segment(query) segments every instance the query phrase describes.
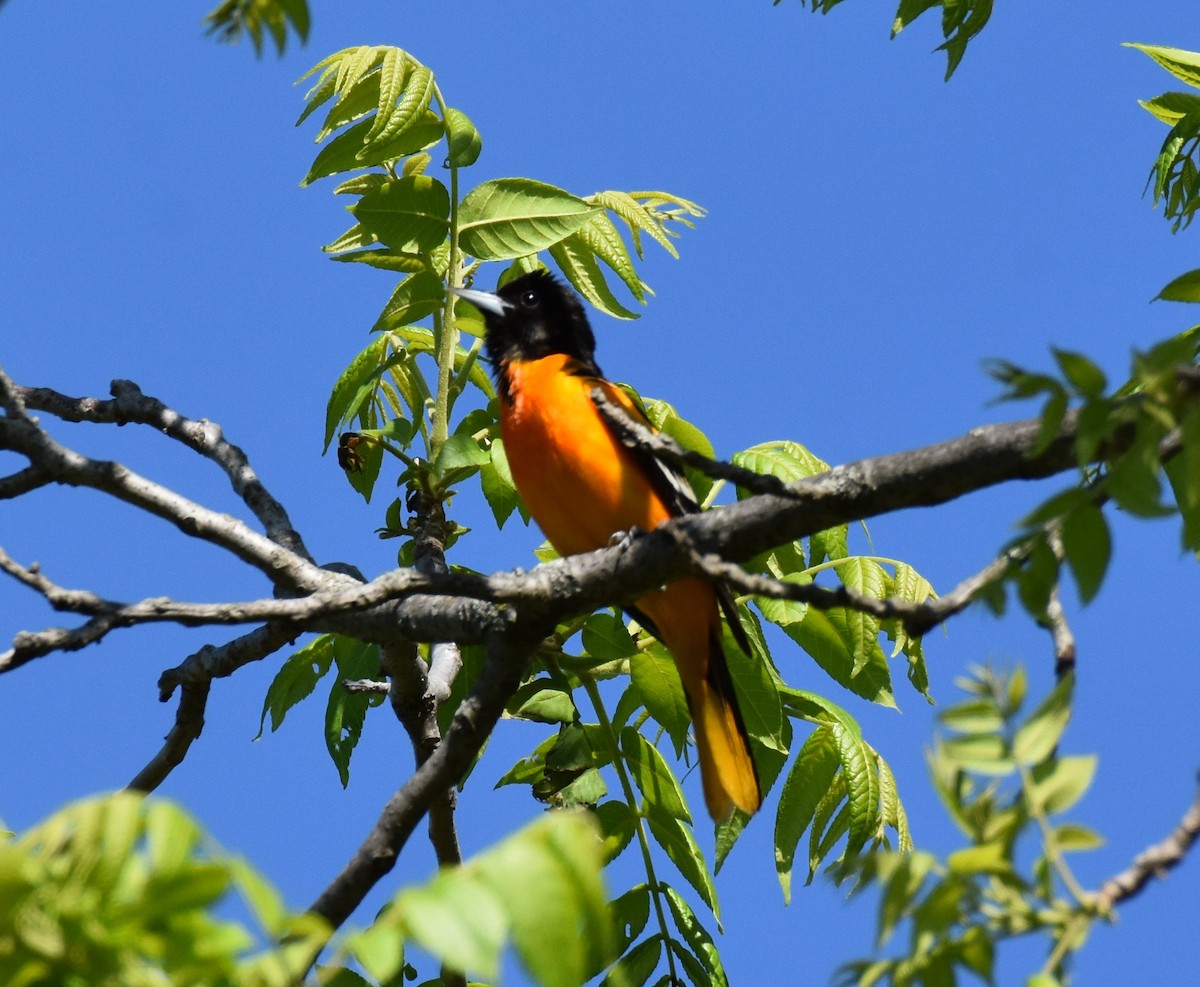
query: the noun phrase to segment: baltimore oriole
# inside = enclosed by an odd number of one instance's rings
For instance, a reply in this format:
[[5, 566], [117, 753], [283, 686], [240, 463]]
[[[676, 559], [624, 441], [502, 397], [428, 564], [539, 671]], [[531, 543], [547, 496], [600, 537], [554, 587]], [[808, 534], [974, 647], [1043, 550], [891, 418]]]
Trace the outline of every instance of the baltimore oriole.
[[[616, 438], [590, 397], [596, 387], [632, 416], [649, 426], [640, 408], [623, 391], [604, 378], [594, 359], [595, 339], [578, 297], [546, 272], [538, 271], [519, 277], [492, 293], [461, 289], [456, 292], [481, 310], [486, 324], [486, 346], [499, 391], [501, 433], [514, 482], [533, 518], [560, 555], [582, 554], [607, 546], [614, 534], [637, 528], [648, 532], [670, 518], [700, 509], [685, 476], [647, 451], [628, 449]], [[714, 820], [725, 820], [735, 806], [750, 814], [760, 808], [761, 792], [722, 645], [721, 608], [743, 650], [750, 652], [728, 587], [691, 576], [644, 595], [628, 611], [674, 655], [692, 716], [706, 804]]]

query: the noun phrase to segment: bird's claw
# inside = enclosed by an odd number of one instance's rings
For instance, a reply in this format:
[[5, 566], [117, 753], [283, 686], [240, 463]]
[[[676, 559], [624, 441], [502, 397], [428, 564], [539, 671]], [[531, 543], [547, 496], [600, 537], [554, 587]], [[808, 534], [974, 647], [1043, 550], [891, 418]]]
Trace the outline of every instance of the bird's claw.
[[621, 531], [617, 531], [611, 534], [608, 543], [608, 547], [613, 547], [620, 546], [623, 550], [628, 548], [632, 543], [635, 537], [642, 532], [635, 526], [627, 530]]

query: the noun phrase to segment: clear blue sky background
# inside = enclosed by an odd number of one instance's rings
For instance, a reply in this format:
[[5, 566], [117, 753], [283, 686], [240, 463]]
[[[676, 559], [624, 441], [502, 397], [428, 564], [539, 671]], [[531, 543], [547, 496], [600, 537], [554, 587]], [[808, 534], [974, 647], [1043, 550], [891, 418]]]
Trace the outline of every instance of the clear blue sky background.
[[[891, 4], [852, 0], [824, 19], [792, 4], [747, 4], [316, 2], [311, 43], [277, 59], [204, 41], [197, 23], [207, 5], [11, 0], [0, 12], [0, 360], [18, 382], [105, 397], [110, 379], [126, 376], [186, 414], [217, 420], [286, 505], [319, 560], [350, 560], [372, 576], [394, 564], [394, 546], [373, 537], [387, 498], [365, 507], [320, 448], [328, 388], [366, 336], [391, 287], [386, 274], [329, 262], [318, 250], [348, 224], [327, 183], [301, 190], [316, 126], [293, 129], [304, 91], [291, 83], [322, 56], [354, 43], [399, 44], [433, 68], [447, 97], [473, 117], [486, 143], [469, 180], [522, 174], [575, 190], [664, 188], [702, 202], [710, 215], [680, 242], [680, 261], [652, 254], [644, 270], [657, 295], [636, 324], [595, 317], [606, 372], [671, 401], [727, 454], [768, 438], [797, 438], [834, 463], [923, 444], [1034, 409], [989, 405], [997, 390], [980, 368], [993, 355], [1047, 368], [1051, 344], [1089, 352], [1119, 381], [1132, 350], [1187, 327], [1195, 312], [1149, 299], [1173, 276], [1197, 266], [1197, 232], [1174, 237], [1140, 192], [1164, 130], [1135, 103], [1177, 85], [1123, 40], [1200, 48], [1200, 14], [1191, 2], [1002, 4], [948, 85], [933, 19], [888, 42]], [[1196, 564], [1180, 555], [1175, 524], [1117, 520], [1113, 571], [1100, 598], [1084, 611], [1068, 599], [1080, 649], [1079, 705], [1063, 749], [1102, 757], [1094, 789], [1072, 816], [1106, 833], [1108, 846], [1075, 862], [1084, 884], [1094, 887], [1171, 829], [1192, 797], [1197, 763]], [[386, 712], [371, 717], [344, 793], [323, 749], [321, 699], [293, 711], [280, 733], [251, 744], [277, 657], [215, 684], [203, 737], [161, 791], [192, 809], [224, 847], [245, 854], [303, 908], [343, 864], [407, 772], [409, 745]], [[0, 681], [0, 818], [20, 830], [74, 797], [123, 785], [156, 750], [175, 709], [155, 702], [158, 673], [218, 634], [158, 628], [123, 633], [79, 654], [49, 656]], [[0, 545], [61, 583], [128, 600], [163, 593], [199, 600], [263, 596], [266, 586], [216, 551], [91, 493], [52, 489], [0, 508]], [[783, 907], [771, 855], [773, 797], [717, 879], [725, 914], [724, 958], [734, 984], [825, 983], [837, 963], [869, 951], [874, 909], [819, 880]], [[1098, 929], [1077, 967], [1080, 984], [1181, 983], [1194, 968], [1200, 869], [1194, 860], [1122, 910], [1118, 927]], [[875, 553], [910, 561], [942, 590], [983, 565], [1011, 534], [1013, 521], [1054, 486], [1024, 484], [871, 523]], [[800, 652], [781, 645], [776, 657], [793, 682], [848, 703], [896, 771], [918, 844], [945, 853], [959, 844], [927, 786], [922, 753], [933, 731], [933, 709], [899, 683], [900, 714], [853, 703]], [[1027, 662], [1038, 690], [1050, 684], [1050, 642], [1018, 612], [1001, 621], [972, 611], [926, 644], [937, 699], [956, 700], [952, 680], [969, 662]], [[59, 430], [89, 455], [114, 457], [219, 509], [240, 509], [217, 472], [159, 437], [133, 427]], [[522, 790], [490, 791], [491, 780], [539, 739], [536, 727], [507, 725], [460, 800], [465, 849], [473, 853], [541, 811]], [[454, 513], [475, 530], [454, 558], [484, 571], [529, 564], [538, 536], [511, 525], [497, 536], [475, 493], [464, 491]], [[0, 582], [0, 638], [58, 621], [26, 589]], [[1043, 957], [1041, 946], [1001, 951], [997, 982], [1019, 984]], [[416, 839], [386, 886], [424, 879], [433, 867], [429, 849]], [[631, 865], [613, 875], [614, 893], [637, 879]]]

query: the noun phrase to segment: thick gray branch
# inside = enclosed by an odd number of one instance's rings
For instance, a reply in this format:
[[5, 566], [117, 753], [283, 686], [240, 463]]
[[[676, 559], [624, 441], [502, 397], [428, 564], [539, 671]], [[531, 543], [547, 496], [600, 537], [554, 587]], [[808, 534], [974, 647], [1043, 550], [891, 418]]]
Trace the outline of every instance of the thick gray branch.
[[[384, 644], [399, 633], [413, 640], [478, 642], [494, 628], [497, 603], [514, 607], [551, 605], [559, 619], [615, 602], [632, 602], [649, 589], [689, 572], [703, 572], [706, 555], [738, 562], [781, 544], [843, 523], [907, 507], [932, 506], [1007, 480], [1045, 477], [1073, 467], [1074, 415], [1067, 416], [1059, 436], [1039, 456], [1029, 457], [1041, 427], [1038, 419], [979, 428], [948, 442], [851, 463], [790, 484], [786, 496], [760, 495], [733, 505], [685, 517], [623, 545], [537, 567], [531, 572], [515, 570], [482, 577], [462, 572], [431, 576], [414, 570], [395, 570], [361, 586], [312, 567], [314, 594], [296, 599], [251, 601], [220, 604], [184, 604], [156, 599], [121, 605], [121, 611], [80, 610], [112, 621], [111, 626], [155, 620], [174, 620], [186, 623], [241, 623], [268, 620], [286, 621], [299, 630], [333, 630]], [[938, 607], [915, 613], [899, 600], [888, 604], [896, 615], [918, 624]], [[839, 605], [871, 604], [838, 596], [830, 598]], [[966, 605], [966, 593], [955, 596], [955, 604]]]

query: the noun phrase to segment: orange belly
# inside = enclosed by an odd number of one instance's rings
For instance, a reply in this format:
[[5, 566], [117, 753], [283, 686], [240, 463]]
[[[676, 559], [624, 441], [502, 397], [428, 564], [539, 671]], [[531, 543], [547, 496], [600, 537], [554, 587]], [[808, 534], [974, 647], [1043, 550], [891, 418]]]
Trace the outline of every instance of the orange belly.
[[612, 535], [635, 527], [649, 531], [671, 516], [629, 453], [611, 433], [597, 413], [589, 394], [598, 385], [618, 400], [629, 401], [618, 389], [595, 378], [575, 376], [563, 371], [568, 358], [556, 354], [537, 361], [509, 363], [508, 370], [514, 400], [502, 408], [501, 430], [511, 471], [527, 507], [550, 542], [561, 555], [581, 554], [607, 546]]

